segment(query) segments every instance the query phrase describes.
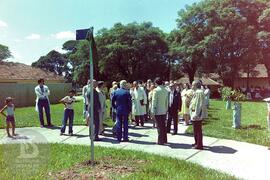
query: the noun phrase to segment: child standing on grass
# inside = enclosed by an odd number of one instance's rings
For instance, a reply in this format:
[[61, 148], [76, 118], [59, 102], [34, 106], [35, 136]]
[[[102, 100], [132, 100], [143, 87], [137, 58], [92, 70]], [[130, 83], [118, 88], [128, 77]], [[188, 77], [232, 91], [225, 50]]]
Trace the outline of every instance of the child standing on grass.
[[69, 120], [69, 135], [73, 135], [73, 126], [74, 112], [73, 105], [76, 100], [74, 96], [75, 96], [75, 90], [70, 90], [69, 92], [69, 96], [67, 96], [59, 101], [65, 105], [63, 121], [62, 122], [61, 132], [60, 135], [63, 135], [65, 132], [66, 127], [67, 123], [67, 120]]
[[[8, 137], [9, 137], [16, 136], [15, 131], [15, 116], [14, 118], [15, 105], [13, 103], [13, 98], [9, 97], [7, 97], [5, 101], [5, 105], [6, 104], [0, 111], [1, 114], [6, 117], [6, 129]], [[12, 128], [12, 136], [11, 136], [9, 130], [11, 124]], [[4, 112], [6, 109], [6, 115]]]

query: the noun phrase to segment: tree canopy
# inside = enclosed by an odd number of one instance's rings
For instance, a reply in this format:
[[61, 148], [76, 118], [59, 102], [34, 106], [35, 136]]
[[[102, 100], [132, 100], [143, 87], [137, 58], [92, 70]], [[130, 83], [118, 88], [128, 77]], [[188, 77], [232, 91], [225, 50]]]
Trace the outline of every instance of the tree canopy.
[[174, 31], [171, 34], [173, 40], [170, 46], [171, 53], [177, 55], [182, 61], [183, 70], [188, 74], [191, 80], [193, 79], [195, 73], [199, 71], [207, 73], [212, 72], [217, 72], [226, 84], [232, 85], [234, 80], [238, 75], [239, 69], [251, 69], [258, 63], [260, 50], [258, 44], [257, 34], [260, 27], [258, 21], [266, 5], [264, 2], [257, 0], [245, 1], [247, 0], [205, 0], [201, 2], [188, 7], [184, 10], [179, 11], [177, 22], [178, 28]]
[[2, 61], [11, 57], [12, 57], [11, 53], [8, 47], [4, 45], [0, 44], [0, 61]]
[[[112, 28], [99, 30], [95, 37], [95, 42], [93, 46], [94, 66], [94, 78], [107, 81], [126, 79], [127, 81], [152, 79], [158, 76], [168, 79], [175, 79], [186, 73], [192, 82], [196, 74], [207, 73], [218, 73], [225, 85], [233, 86], [235, 80], [239, 75], [239, 70], [242, 70], [250, 74], [258, 63], [264, 63], [268, 70], [269, 78], [270, 76], [270, 3], [266, 0], [202, 0], [201, 2], [193, 4], [178, 12], [177, 21], [177, 28], [167, 34], [158, 28], [153, 26], [151, 22], [122, 24], [117, 22]], [[67, 67], [61, 61], [69, 62], [69, 71], [72, 76], [72, 80], [80, 84], [86, 84], [89, 74], [89, 42], [70, 40], [63, 44], [63, 49], [67, 50], [67, 53], [63, 55], [53, 53], [41, 58], [35, 65], [61, 74], [62, 66]], [[46, 65], [41, 65], [45, 62]]]
[[[98, 31], [95, 39], [95, 43], [93, 47], [94, 69], [94, 78], [101, 79], [108, 81], [126, 79], [131, 81], [140, 79], [144, 80], [147, 78], [153, 78], [157, 76], [166, 76], [167, 68], [166, 59], [164, 55], [168, 50], [168, 47], [165, 34], [158, 28], [152, 26], [151, 22], [139, 24], [137, 23], [132, 23], [125, 25], [117, 23], [110, 29], [102, 29]], [[68, 41], [63, 45], [63, 49], [69, 50], [67, 54], [73, 68], [73, 80], [84, 85], [89, 77], [89, 43], [86, 41]]]
[[47, 55], [43, 56], [40, 57], [39, 60], [33, 63], [32, 64], [33, 67], [37, 67], [48, 71], [56, 73], [56, 74], [65, 76], [67, 80], [69, 80], [71, 75], [69, 64], [69, 62], [65, 56], [65, 55], [62, 54], [54, 50], [51, 50]]
[[136, 23], [132, 23], [125, 25], [118, 23], [114, 25], [111, 29], [103, 29], [99, 31], [96, 37], [97, 44], [99, 57], [100, 57], [99, 64], [100, 71], [107, 77], [111, 79], [111, 80], [116, 79], [121, 80], [119, 79], [135, 80], [140, 79], [144, 80], [147, 78], [153, 78], [157, 76], [165, 76], [166, 70], [166, 63], [164, 57], [164, 53], [166, 53], [168, 49], [167, 43], [165, 39], [165, 34], [158, 28], [152, 26], [152, 23], [148, 22], [140, 24]]

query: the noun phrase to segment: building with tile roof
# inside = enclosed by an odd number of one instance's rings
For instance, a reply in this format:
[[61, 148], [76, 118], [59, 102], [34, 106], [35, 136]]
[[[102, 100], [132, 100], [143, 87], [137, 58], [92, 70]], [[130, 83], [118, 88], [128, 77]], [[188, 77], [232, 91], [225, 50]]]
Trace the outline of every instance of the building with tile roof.
[[0, 62], [0, 83], [6, 82], [21, 83], [29, 83], [33, 82], [36, 83], [38, 79], [44, 78], [47, 82], [62, 83], [66, 82], [65, 81], [64, 77], [58, 75], [52, 72], [50, 72], [43, 70], [39, 68], [31, 67], [31, 66], [20, 63], [6, 62]]
[[65, 83], [64, 77], [58, 75], [52, 72], [50, 72], [37, 68], [31, 67], [31, 66], [19, 63], [7, 62], [0, 62], [0, 106], [4, 106], [4, 101], [6, 97], [11, 97], [15, 98], [15, 104], [17, 107], [34, 106], [36, 97], [34, 90], [35, 86], [37, 86], [37, 81], [42, 78], [45, 79], [45, 84], [49, 87], [51, 94], [49, 98], [51, 103], [58, 103], [60, 99], [68, 94], [68, 92], [72, 87], [71, 83]]

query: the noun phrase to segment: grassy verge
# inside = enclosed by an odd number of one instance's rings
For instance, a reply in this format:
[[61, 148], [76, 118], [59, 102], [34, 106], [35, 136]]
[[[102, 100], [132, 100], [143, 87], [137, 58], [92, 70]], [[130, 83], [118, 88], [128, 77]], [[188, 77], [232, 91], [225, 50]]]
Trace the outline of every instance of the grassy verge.
[[[111, 179], [214, 179], [236, 179], [229, 175], [221, 173], [217, 171], [209, 169], [203, 167], [186, 161], [163, 157], [135, 151], [120, 150], [109, 148], [96, 147], [95, 151], [98, 164], [93, 168], [85, 163], [89, 155], [89, 148], [86, 146], [78, 146], [59, 144], [39, 144], [37, 145], [39, 152], [38, 156], [34, 158], [39, 160], [31, 163], [31, 167], [29, 168], [25, 165], [30, 162], [28, 160], [23, 164], [16, 164], [20, 151], [20, 145], [0, 145], [0, 175], [1, 179], [83, 179], [96, 179], [100, 178]], [[41, 162], [38, 166], [32, 166], [40, 162]], [[24, 162], [23, 159], [18, 162]]]
[[[19, 127], [38, 127], [40, 126], [39, 121], [38, 114], [35, 110], [35, 107], [26, 107], [22, 108], [16, 108], [15, 114], [16, 122], [16, 126]], [[62, 104], [53, 104], [55, 105], [51, 105], [51, 115], [52, 123], [55, 125], [60, 126], [61, 124], [64, 112], [64, 105]], [[74, 121], [74, 125], [84, 125], [85, 123], [83, 115], [83, 103], [84, 102], [80, 101], [74, 104], [74, 110], [75, 114]], [[109, 100], [107, 103], [107, 117], [108, 117], [105, 122], [106, 125], [111, 126], [112, 126], [112, 122], [110, 118], [109, 117]], [[6, 127], [5, 126], [5, 121], [4, 117], [0, 115], [0, 128]], [[46, 121], [45, 112], [44, 114], [44, 119], [46, 125]]]
[[[270, 141], [269, 132], [267, 129], [267, 120], [266, 122], [267, 110], [266, 103], [258, 102], [242, 102], [242, 116], [241, 125], [242, 125], [241, 129], [232, 129], [232, 118], [233, 110], [225, 110], [225, 102], [221, 101], [213, 100], [211, 103], [209, 111], [208, 110], [209, 117], [204, 123], [203, 131], [205, 136], [210, 136], [220, 138], [230, 139], [252, 143], [261, 145], [270, 146]], [[192, 129], [191, 126], [188, 130], [189, 133], [192, 133]]]

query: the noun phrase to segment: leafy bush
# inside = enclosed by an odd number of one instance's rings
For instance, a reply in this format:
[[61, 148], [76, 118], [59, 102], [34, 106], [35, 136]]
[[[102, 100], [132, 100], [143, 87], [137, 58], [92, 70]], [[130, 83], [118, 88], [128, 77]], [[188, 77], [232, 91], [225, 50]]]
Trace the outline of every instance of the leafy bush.
[[231, 93], [231, 98], [232, 100], [237, 102], [241, 101], [245, 101], [247, 99], [246, 95], [241, 92], [242, 91], [237, 90], [233, 90]]
[[223, 87], [221, 90], [221, 95], [223, 100], [226, 101], [231, 99], [232, 93], [232, 88], [230, 87]]

